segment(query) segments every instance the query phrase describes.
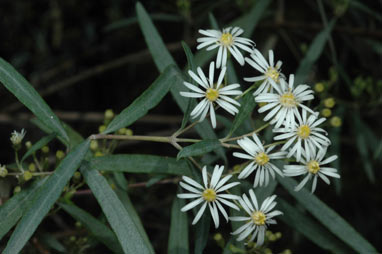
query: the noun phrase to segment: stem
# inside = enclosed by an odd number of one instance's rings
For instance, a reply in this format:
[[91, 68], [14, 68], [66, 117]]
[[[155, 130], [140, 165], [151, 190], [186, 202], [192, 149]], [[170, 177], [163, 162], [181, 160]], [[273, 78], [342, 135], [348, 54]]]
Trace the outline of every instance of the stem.
[[173, 134], [172, 137], [176, 138], [178, 136], [184, 133], [199, 123], [199, 121], [196, 121], [187, 126], [183, 129], [180, 129]]
[[15, 161], [18, 168], [21, 172], [21, 174], [24, 174], [24, 170], [21, 164], [20, 163], [18, 155], [17, 149], [15, 149]]
[[[44, 172], [38, 172], [30, 173], [34, 176], [47, 175], [50, 175], [54, 173], [53, 171], [48, 171]], [[19, 175], [23, 175], [25, 173], [21, 172], [23, 173], [8, 173], [8, 175], [19, 176]]]
[[272, 146], [276, 146], [277, 145], [286, 143], [286, 140], [281, 140], [283, 141], [278, 141], [270, 144], [264, 145], [264, 149], [265, 148]]

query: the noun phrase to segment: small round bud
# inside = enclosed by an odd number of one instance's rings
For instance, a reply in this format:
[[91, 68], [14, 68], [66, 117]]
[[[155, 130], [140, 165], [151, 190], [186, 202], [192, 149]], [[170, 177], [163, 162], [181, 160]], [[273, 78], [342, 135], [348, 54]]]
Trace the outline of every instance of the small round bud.
[[324, 100], [324, 103], [325, 107], [329, 108], [333, 108], [335, 105], [335, 99], [331, 97], [332, 98], [328, 98]]
[[31, 172], [35, 172], [36, 170], [36, 165], [34, 163], [30, 163], [28, 166], [28, 170]]
[[330, 120], [330, 124], [334, 127], [340, 127], [342, 125], [342, 121], [341, 118], [340, 118], [337, 116], [333, 116]]
[[94, 155], [96, 157], [102, 157], [104, 155], [101, 151], [97, 151]]
[[13, 191], [14, 193], [15, 194], [20, 192], [21, 191], [21, 187], [20, 186], [16, 186]]
[[112, 109], [108, 109], [106, 110], [104, 115], [106, 120], [110, 120], [114, 117], [114, 113]]
[[125, 135], [128, 136], [132, 136], [133, 135], [133, 131], [130, 129], [126, 129]]
[[272, 250], [268, 248], [267, 247], [264, 251], [264, 254], [272, 254]]
[[214, 236], [214, 240], [217, 241], [219, 241], [223, 239], [222, 235], [220, 233], [216, 233]]
[[76, 236], [71, 236], [69, 239], [69, 241], [73, 242], [76, 241]]
[[325, 87], [323, 83], [319, 82], [320, 83], [316, 83], [314, 87], [314, 90], [318, 93], [320, 93], [324, 91]]
[[8, 173], [8, 171], [5, 166], [4, 164], [2, 167], [0, 163], [0, 177], [6, 177]]
[[80, 221], [76, 221], [75, 224], [76, 229], [77, 228], [81, 228], [82, 227], [82, 223]]
[[65, 156], [65, 152], [61, 150], [57, 150], [56, 153], [56, 157], [58, 160], [62, 160]]
[[99, 129], [99, 133], [101, 133], [105, 131], [106, 130], [106, 126], [105, 125], [101, 125], [101, 127], [100, 125], [98, 131]]
[[29, 149], [32, 147], [32, 142], [31, 141], [27, 141], [25, 144], [26, 148]]
[[26, 181], [29, 181], [33, 176], [31, 172], [29, 171], [25, 171], [23, 175], [23, 179]]
[[48, 146], [43, 146], [41, 149], [42, 152], [46, 154], [47, 152], [48, 154], [50, 150]]
[[76, 180], [80, 180], [81, 178], [81, 173], [77, 171], [76, 171], [73, 176], [74, 179]]
[[92, 151], [96, 151], [98, 148], [98, 141], [96, 140], [92, 140], [90, 143], [90, 148]]
[[275, 235], [277, 239], [280, 239], [282, 237], [282, 233], [280, 232], [276, 232]]
[[281, 253], [284, 254], [292, 254], [292, 251], [290, 249], [286, 249]]
[[321, 112], [321, 114], [325, 117], [330, 117], [332, 113], [331, 109], [327, 108], [324, 108]]
[[118, 135], [122, 135], [126, 134], [127, 128], [122, 128], [118, 130], [117, 133]]

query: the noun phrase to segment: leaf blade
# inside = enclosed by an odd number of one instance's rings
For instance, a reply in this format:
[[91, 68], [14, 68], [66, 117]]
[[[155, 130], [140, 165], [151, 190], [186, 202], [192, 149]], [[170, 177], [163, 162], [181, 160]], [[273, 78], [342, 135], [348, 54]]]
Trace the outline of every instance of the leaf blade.
[[19, 253], [37, 228], [37, 227], [43, 219], [45, 215], [49, 212], [50, 208], [59, 197], [64, 187], [80, 164], [88, 150], [90, 142], [91, 141], [87, 140], [74, 148], [63, 160], [54, 172], [39, 189], [35, 199], [28, 209], [28, 210], [19, 223], [8, 242], [3, 254]]
[[239, 111], [234, 120], [228, 136], [231, 136], [243, 123], [251, 114], [256, 105], [254, 98], [252, 94], [253, 93], [248, 93], [243, 96], [243, 97]]
[[124, 253], [154, 253], [152, 246], [148, 246], [143, 237], [138, 230], [133, 221], [116, 194], [111, 188], [106, 179], [96, 170], [91, 170], [88, 163], [84, 163], [81, 168], [81, 170], [86, 182], [95, 196], [118, 239], [123, 249]]
[[218, 148], [221, 148], [221, 142], [216, 139], [207, 140], [203, 140], [189, 146], [185, 147], [178, 153], [177, 158], [178, 159], [182, 158], [187, 157], [202, 155], [209, 152], [213, 151]]
[[56, 133], [51, 133], [51, 134], [40, 139], [40, 140], [31, 146], [28, 150], [23, 156], [21, 160], [21, 163], [27, 158], [35, 152], [40, 149], [51, 141], [56, 135]]
[[69, 141], [67, 134], [64, 129], [56, 115], [55, 115], [51, 109], [37, 92], [22, 75], [7, 62], [4, 59], [0, 58], [0, 82], [21, 102], [37, 117], [47, 126], [53, 131], [63, 138], [67, 141]]
[[89, 162], [91, 168], [96, 170], [103, 171], [114, 171], [118, 172], [139, 173], [154, 173], [159, 174], [182, 175], [190, 175], [188, 166], [186, 162], [182, 160], [178, 161], [175, 158], [152, 155], [126, 154], [120, 154], [116, 155], [110, 155], [99, 157], [92, 158]]
[[125, 109], [111, 121], [104, 133], [110, 133], [116, 131], [121, 128], [126, 127], [130, 125], [137, 120], [143, 116], [147, 114], [148, 111], [157, 105], [168, 92], [171, 87], [175, 84], [176, 80], [174, 77], [175, 71], [173, 66], [169, 66], [154, 82], [151, 86], [147, 89]]
[[168, 254], [185, 254], [189, 253], [188, 230], [188, 224], [187, 213], [181, 212], [181, 208], [185, 205], [185, 200], [175, 197], [172, 205], [171, 212], [171, 217], [170, 230], [168, 244]]

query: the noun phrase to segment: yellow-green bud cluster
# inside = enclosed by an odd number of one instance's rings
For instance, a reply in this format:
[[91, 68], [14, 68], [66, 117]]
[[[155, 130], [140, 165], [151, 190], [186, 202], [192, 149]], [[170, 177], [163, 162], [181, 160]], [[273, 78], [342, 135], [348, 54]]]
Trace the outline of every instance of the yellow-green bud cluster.
[[2, 167], [0, 163], [0, 177], [6, 177], [8, 173], [8, 171], [5, 166], [4, 164]]

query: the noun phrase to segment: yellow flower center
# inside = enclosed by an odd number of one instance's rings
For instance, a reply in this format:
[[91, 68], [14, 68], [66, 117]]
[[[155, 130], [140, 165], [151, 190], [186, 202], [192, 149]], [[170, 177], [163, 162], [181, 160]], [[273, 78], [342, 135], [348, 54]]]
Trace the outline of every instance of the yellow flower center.
[[294, 107], [298, 104], [297, 103], [295, 99], [295, 97], [292, 92], [288, 92], [281, 95], [279, 100], [281, 105], [285, 107], [292, 108], [290, 107]]
[[233, 38], [231, 34], [229, 33], [223, 33], [221, 36], [220, 40], [221, 44], [223, 44], [225, 46], [231, 46], [233, 42]]
[[219, 95], [219, 91], [217, 89], [209, 88], [208, 88], [206, 92], [206, 95], [205, 95], [208, 100], [212, 102], [216, 101], [217, 100]]
[[317, 161], [313, 160], [312, 160], [308, 162], [307, 167], [308, 171], [313, 174], [316, 174], [320, 169], [319, 163]]
[[269, 67], [266, 72], [265, 75], [270, 78], [274, 80], [276, 82], [280, 81], [279, 80], [279, 77], [280, 73], [273, 67]]
[[309, 137], [311, 131], [308, 125], [302, 125], [298, 128], [297, 133], [297, 134], [300, 138], [305, 139]]
[[256, 225], [260, 226], [265, 224], [266, 218], [265, 214], [263, 212], [259, 211], [254, 211], [256, 212], [253, 212], [251, 216], [252, 220]]
[[207, 190], [206, 188], [203, 192], [202, 196], [206, 201], [211, 202], [215, 200], [216, 198], [216, 193], [213, 189], [209, 188]]
[[255, 160], [257, 164], [262, 165], [260, 166], [264, 165], [269, 162], [269, 158], [267, 154], [263, 152], [258, 153], [255, 157]]

